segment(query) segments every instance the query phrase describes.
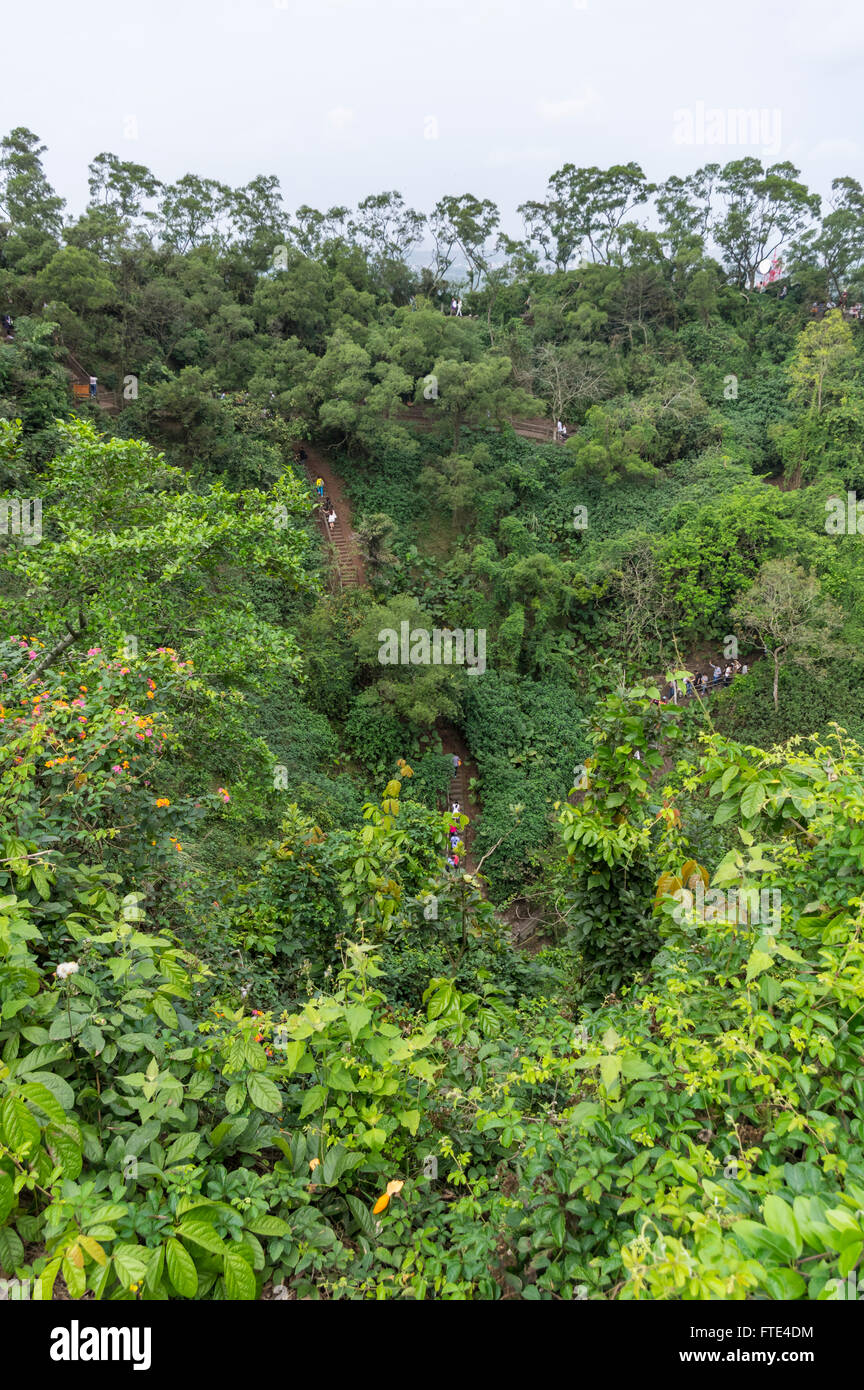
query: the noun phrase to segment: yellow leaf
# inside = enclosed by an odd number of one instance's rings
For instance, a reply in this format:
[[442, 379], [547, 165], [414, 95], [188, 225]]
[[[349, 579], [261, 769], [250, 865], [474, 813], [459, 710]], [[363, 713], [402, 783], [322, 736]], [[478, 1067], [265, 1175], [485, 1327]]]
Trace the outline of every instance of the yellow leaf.
[[704, 884], [707, 888], [709, 881], [709, 876], [706, 870], [693, 859], [689, 859], [685, 863], [682, 868], [680, 876], [682, 886], [688, 885], [690, 879], [695, 875], [701, 877]]
[[84, 1255], [78, 1243], [75, 1243], [66, 1250], [66, 1257], [77, 1269], [83, 1269], [84, 1265]]
[[102, 1246], [92, 1237], [85, 1235], [80, 1235], [78, 1244], [99, 1264], [103, 1266], [107, 1264], [107, 1256]]
[[373, 1215], [377, 1215], [385, 1211], [390, 1201], [390, 1197], [389, 1193], [385, 1193], [378, 1199], [373, 1208]]
[[672, 894], [683, 887], [681, 879], [674, 875], [664, 872], [660, 877], [657, 883], [657, 888], [655, 898], [655, 902], [659, 902], [662, 897]]
[[387, 1185], [386, 1192], [388, 1196], [392, 1196], [398, 1194], [404, 1186], [404, 1181], [398, 1180], [392, 1180]]
[[320, 1161], [318, 1158], [314, 1158], [309, 1161], [309, 1166], [312, 1171], [320, 1165]]

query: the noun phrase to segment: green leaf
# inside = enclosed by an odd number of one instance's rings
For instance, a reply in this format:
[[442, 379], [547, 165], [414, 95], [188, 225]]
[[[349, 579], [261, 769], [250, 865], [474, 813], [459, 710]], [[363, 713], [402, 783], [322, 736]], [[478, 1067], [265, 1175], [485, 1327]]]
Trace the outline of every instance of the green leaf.
[[365, 1235], [373, 1239], [376, 1233], [375, 1228], [376, 1223], [368, 1206], [357, 1197], [350, 1195], [346, 1197], [347, 1203], [361, 1230]]
[[10, 1273], [23, 1262], [24, 1254], [24, 1246], [16, 1231], [8, 1226], [2, 1226], [0, 1230], [0, 1268]]
[[[50, 1091], [64, 1112], [61, 1119], [65, 1119], [68, 1114], [74, 1109], [75, 1097], [72, 1088], [66, 1080], [49, 1072], [38, 1071], [34, 1073], [28, 1066], [27, 1071], [30, 1081], [39, 1083]], [[28, 1061], [33, 1054], [28, 1054]]]
[[176, 1235], [186, 1240], [190, 1240], [210, 1252], [222, 1255], [226, 1252], [224, 1242], [211, 1224], [202, 1219], [193, 1218], [182, 1221], [176, 1229]]
[[12, 1178], [6, 1173], [0, 1170], [0, 1226], [5, 1222], [12, 1208], [15, 1194]]
[[178, 1025], [178, 1021], [176, 1011], [173, 1006], [165, 996], [158, 993], [154, 994], [151, 1002], [153, 1011], [160, 1019], [164, 1023], [172, 1029], [176, 1029]]
[[225, 1289], [229, 1299], [249, 1301], [256, 1299], [257, 1285], [254, 1271], [238, 1251], [230, 1250], [226, 1254], [224, 1264], [224, 1273]]
[[166, 1261], [169, 1279], [181, 1298], [194, 1299], [198, 1291], [198, 1276], [194, 1261], [183, 1245], [175, 1237], [169, 1237], [166, 1249]]
[[120, 1283], [124, 1288], [128, 1289], [130, 1285], [143, 1281], [147, 1271], [147, 1258], [149, 1254], [148, 1248], [129, 1243], [119, 1243], [114, 1248], [112, 1252], [115, 1273]]
[[[337, 1182], [350, 1163], [352, 1157], [342, 1145], [338, 1144], [327, 1150], [321, 1167], [315, 1175], [315, 1181], [322, 1181], [324, 1185], [330, 1185]], [[320, 1171], [320, 1178], [317, 1176]]]
[[355, 1004], [346, 1009], [344, 1015], [352, 1042], [356, 1041], [357, 1036], [367, 1025], [371, 1021], [372, 1013], [366, 1006]]
[[293, 1074], [307, 1050], [303, 1041], [293, 1040], [287, 1043], [280, 1051], [280, 1064], [285, 1066], [288, 1074]]
[[273, 1215], [266, 1214], [246, 1223], [246, 1230], [265, 1237], [276, 1237], [290, 1234], [290, 1227], [287, 1222]]
[[22, 1101], [9, 1096], [2, 1107], [2, 1121], [8, 1146], [24, 1157], [28, 1157], [39, 1145], [41, 1132], [39, 1124]]
[[35, 1284], [38, 1288], [38, 1295], [34, 1286], [34, 1300], [38, 1297], [40, 1301], [52, 1301], [54, 1283], [62, 1262], [60, 1256], [50, 1262], [43, 1271], [41, 1275], [37, 1277]]
[[162, 1245], [150, 1250], [147, 1262], [147, 1269], [145, 1275], [145, 1287], [150, 1293], [157, 1294], [160, 1288], [165, 1261], [166, 1247]]
[[246, 1088], [242, 1082], [235, 1082], [229, 1088], [226, 1094], [225, 1101], [225, 1105], [229, 1114], [236, 1114], [242, 1107], [245, 1101], [247, 1093]]
[[78, 1267], [72, 1260], [64, 1256], [62, 1260], [62, 1272], [69, 1293], [72, 1299], [78, 1300], [82, 1298], [86, 1290], [86, 1274], [83, 1268]]
[[328, 1071], [327, 1078], [328, 1086], [336, 1090], [347, 1091], [357, 1089], [357, 1081], [342, 1063], [337, 1063]]
[[864, 1250], [864, 1242], [858, 1241], [845, 1247], [838, 1258], [838, 1270], [841, 1277], [845, 1278], [857, 1265]]
[[757, 814], [765, 802], [766, 798], [766, 791], [761, 782], [754, 781], [747, 786], [742, 796], [740, 805], [741, 813], [745, 819], [750, 819]]
[[310, 1088], [305, 1094], [299, 1115], [299, 1119], [301, 1120], [314, 1111], [318, 1110], [324, 1105], [327, 1094], [327, 1088], [319, 1084]]
[[621, 1059], [616, 1055], [609, 1054], [600, 1058], [600, 1069], [601, 1079], [606, 1089], [610, 1088], [617, 1083], [621, 1069]]
[[767, 1269], [765, 1273], [764, 1282], [773, 1299], [780, 1301], [792, 1301], [799, 1300], [806, 1296], [807, 1286], [803, 1277], [796, 1271], [788, 1267]]
[[771, 967], [774, 963], [773, 956], [763, 951], [755, 950], [750, 955], [747, 964], [746, 981], [750, 981], [763, 971]]
[[732, 1230], [742, 1247], [763, 1264], [785, 1264], [794, 1258], [794, 1249], [792, 1244], [785, 1236], [771, 1231], [759, 1223], [748, 1220], [740, 1220], [733, 1223]]
[[196, 1152], [201, 1138], [200, 1132], [185, 1132], [177, 1136], [168, 1147], [165, 1157], [165, 1167], [177, 1163], [183, 1162]]
[[35, 1081], [31, 1081], [20, 1087], [19, 1093], [22, 1098], [29, 1101], [43, 1111], [49, 1120], [63, 1125], [67, 1118], [63, 1108], [52, 1093], [45, 1085]]
[[803, 1246], [801, 1234], [792, 1209], [776, 1193], [766, 1197], [763, 1207], [763, 1215], [767, 1229], [784, 1237], [790, 1244], [796, 1259], [800, 1256]]
[[256, 1072], [247, 1077], [247, 1087], [250, 1098], [255, 1106], [260, 1110], [273, 1114], [279, 1113], [282, 1108], [282, 1098], [278, 1088], [271, 1079]]

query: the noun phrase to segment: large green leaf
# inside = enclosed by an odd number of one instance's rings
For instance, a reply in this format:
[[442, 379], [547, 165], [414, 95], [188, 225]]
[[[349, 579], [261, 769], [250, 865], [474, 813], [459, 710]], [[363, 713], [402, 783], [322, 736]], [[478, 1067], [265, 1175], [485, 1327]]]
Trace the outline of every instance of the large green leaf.
[[118, 1243], [113, 1249], [112, 1254], [115, 1273], [121, 1285], [127, 1288], [131, 1285], [142, 1282], [147, 1272], [149, 1251], [145, 1247], [130, 1243]]
[[225, 1253], [225, 1244], [221, 1237], [211, 1224], [205, 1220], [198, 1218], [191, 1218], [181, 1222], [176, 1229], [176, 1235], [185, 1240], [190, 1240], [208, 1251], [221, 1255]]
[[792, 1246], [795, 1259], [802, 1253], [803, 1243], [800, 1231], [792, 1209], [783, 1199], [775, 1194], [770, 1194], [765, 1200], [763, 1208], [763, 1216], [768, 1229], [784, 1237]]
[[311, 1087], [305, 1094], [299, 1116], [301, 1120], [311, 1113], [321, 1108], [326, 1100], [327, 1092], [327, 1088], [321, 1084]]
[[256, 1072], [247, 1077], [247, 1087], [250, 1098], [257, 1108], [271, 1114], [279, 1113], [282, 1108], [282, 1098], [278, 1088], [271, 1079]]
[[8, 1097], [2, 1107], [2, 1124], [8, 1146], [26, 1158], [32, 1156], [40, 1141], [40, 1126], [23, 1101], [13, 1097]]
[[169, 1237], [166, 1249], [166, 1261], [169, 1278], [177, 1293], [183, 1298], [192, 1299], [196, 1296], [198, 1289], [198, 1276], [194, 1261], [182, 1244], [175, 1237]]
[[749, 820], [757, 814], [766, 800], [766, 790], [761, 782], [754, 781], [747, 786], [741, 798], [740, 807], [742, 816]]
[[24, 1254], [24, 1246], [16, 1231], [8, 1226], [2, 1226], [0, 1230], [0, 1268], [10, 1274], [19, 1265], [23, 1262]]
[[355, 1004], [348, 1007], [345, 1011], [345, 1019], [352, 1042], [356, 1041], [357, 1036], [370, 1021], [373, 1013], [365, 1005]]
[[53, 1094], [44, 1084], [32, 1080], [20, 1087], [19, 1093], [22, 1098], [34, 1105], [45, 1114], [48, 1119], [60, 1124], [64, 1123], [67, 1117], [62, 1106]]
[[235, 1250], [229, 1250], [226, 1254], [224, 1264], [224, 1279], [227, 1296], [231, 1299], [248, 1301], [256, 1299], [257, 1285], [254, 1271], [240, 1253]]
[[197, 1132], [186, 1132], [177, 1136], [168, 1147], [165, 1156], [165, 1165], [167, 1166], [185, 1161], [195, 1153], [201, 1140], [201, 1135]]

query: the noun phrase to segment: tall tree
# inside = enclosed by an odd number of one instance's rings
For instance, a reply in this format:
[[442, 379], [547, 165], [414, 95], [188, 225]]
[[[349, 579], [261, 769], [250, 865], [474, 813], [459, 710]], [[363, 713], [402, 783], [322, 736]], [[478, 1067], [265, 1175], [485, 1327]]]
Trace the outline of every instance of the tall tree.
[[156, 197], [163, 185], [145, 166], [128, 161], [121, 161], [115, 154], [104, 152], [95, 157], [89, 167], [88, 183], [91, 205], [109, 208], [124, 222], [132, 223], [141, 215], [145, 201]]
[[290, 236], [297, 246], [305, 255], [316, 258], [321, 255], [328, 242], [342, 238], [346, 235], [350, 209], [344, 206], [334, 206], [323, 212], [304, 204], [296, 210], [294, 216], [295, 222], [289, 228]]
[[159, 226], [163, 241], [181, 254], [208, 241], [220, 241], [224, 221], [230, 206], [231, 191], [228, 186], [212, 179], [186, 174], [173, 184], [163, 187], [163, 196], [159, 206]]
[[755, 635], [761, 649], [773, 662], [773, 699], [775, 710], [779, 707], [779, 675], [782, 665], [789, 660], [806, 667], [813, 667], [819, 659], [843, 654], [847, 648], [836, 638], [844, 620], [842, 612], [821, 590], [820, 581], [789, 558], [767, 560], [762, 566], [753, 585], [745, 592], [732, 611], [733, 620]]
[[258, 175], [247, 184], [230, 192], [228, 199], [228, 208], [233, 239], [263, 267], [271, 261], [275, 244], [284, 243], [290, 223], [283, 201], [278, 177], [274, 175]]
[[486, 247], [500, 220], [499, 209], [490, 199], [480, 200], [468, 193], [458, 196], [445, 196], [436, 203], [429, 223], [434, 245], [436, 284], [441, 282], [454, 262], [457, 250], [463, 255], [468, 275], [469, 288], [473, 290], [480, 282], [488, 266]]
[[527, 238], [540, 245], [547, 260], [560, 270], [565, 270], [578, 252], [586, 249], [593, 263], [608, 264], [618, 258], [628, 214], [645, 202], [654, 189], [637, 163], [631, 162], [602, 170], [595, 166], [580, 168], [568, 163], [550, 177], [545, 200], [525, 202], [518, 208], [525, 222]]
[[17, 127], [0, 141], [0, 210], [5, 218], [17, 228], [28, 228], [58, 237], [61, 231], [64, 200], [55, 194], [44, 173], [41, 158], [47, 147], [39, 143], [38, 137], [25, 127]]
[[570, 418], [570, 413], [603, 396], [608, 378], [607, 364], [596, 352], [580, 344], [569, 343], [562, 345], [549, 342], [540, 345], [536, 351], [533, 378], [535, 393], [549, 403], [552, 416], [550, 427], [553, 437], [558, 419], [565, 421]]
[[864, 262], [864, 191], [858, 181], [850, 177], [836, 178], [832, 184], [831, 211], [822, 218], [821, 227], [804, 232], [795, 248], [796, 258], [805, 263], [814, 261], [823, 270], [833, 293], [839, 295], [853, 277], [860, 273]]
[[712, 215], [712, 194], [721, 169], [718, 164], [708, 164], [684, 178], [672, 176], [659, 185], [654, 202], [661, 226], [660, 240], [673, 260], [685, 246], [703, 246], [707, 238]]
[[784, 244], [790, 242], [803, 232], [809, 220], [818, 215], [820, 204], [818, 195], [809, 193], [805, 185], [798, 180], [799, 170], [789, 162], [779, 163], [764, 169], [760, 161], [751, 157], [728, 163], [723, 169], [717, 184], [717, 190], [724, 202], [723, 210], [712, 226], [713, 237], [725, 256], [727, 265], [739, 285], [753, 290], [758, 267]]
[[391, 260], [403, 260], [422, 237], [426, 223], [425, 216], [406, 206], [400, 193], [394, 190], [367, 196], [358, 204], [356, 220], [352, 224], [355, 235], [371, 257], [380, 262]]
[[787, 369], [790, 385], [790, 399], [804, 405], [817, 414], [821, 414], [825, 401], [838, 395], [851, 376], [857, 359], [851, 328], [844, 320], [840, 310], [828, 311], [822, 320], [808, 323], [797, 339], [795, 351]]

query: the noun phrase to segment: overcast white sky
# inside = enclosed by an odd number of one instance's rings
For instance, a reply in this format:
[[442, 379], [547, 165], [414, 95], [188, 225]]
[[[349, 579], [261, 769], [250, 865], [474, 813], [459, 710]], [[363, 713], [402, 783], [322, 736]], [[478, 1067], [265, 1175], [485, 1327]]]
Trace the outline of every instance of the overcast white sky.
[[760, 109], [780, 130], [779, 158], [795, 161], [809, 186], [826, 194], [833, 176], [849, 173], [863, 181], [861, 99], [864, 58], [864, 3], [860, 0], [753, 4], [732, 0], [452, 0], [99, 0], [30, 2], [3, 14], [0, 130], [27, 125], [47, 143], [46, 170], [73, 212], [85, 205], [87, 163], [103, 150], [146, 164], [164, 182], [190, 171], [239, 185], [258, 173], [278, 174], [287, 206], [353, 203], [368, 193], [397, 187], [415, 207], [427, 211], [441, 194], [469, 192], [496, 199], [514, 231], [516, 204], [542, 195], [547, 176], [564, 162], [605, 165], [636, 159], [652, 179], [761, 151], [759, 146], [675, 143], [675, 112], [684, 109]]

